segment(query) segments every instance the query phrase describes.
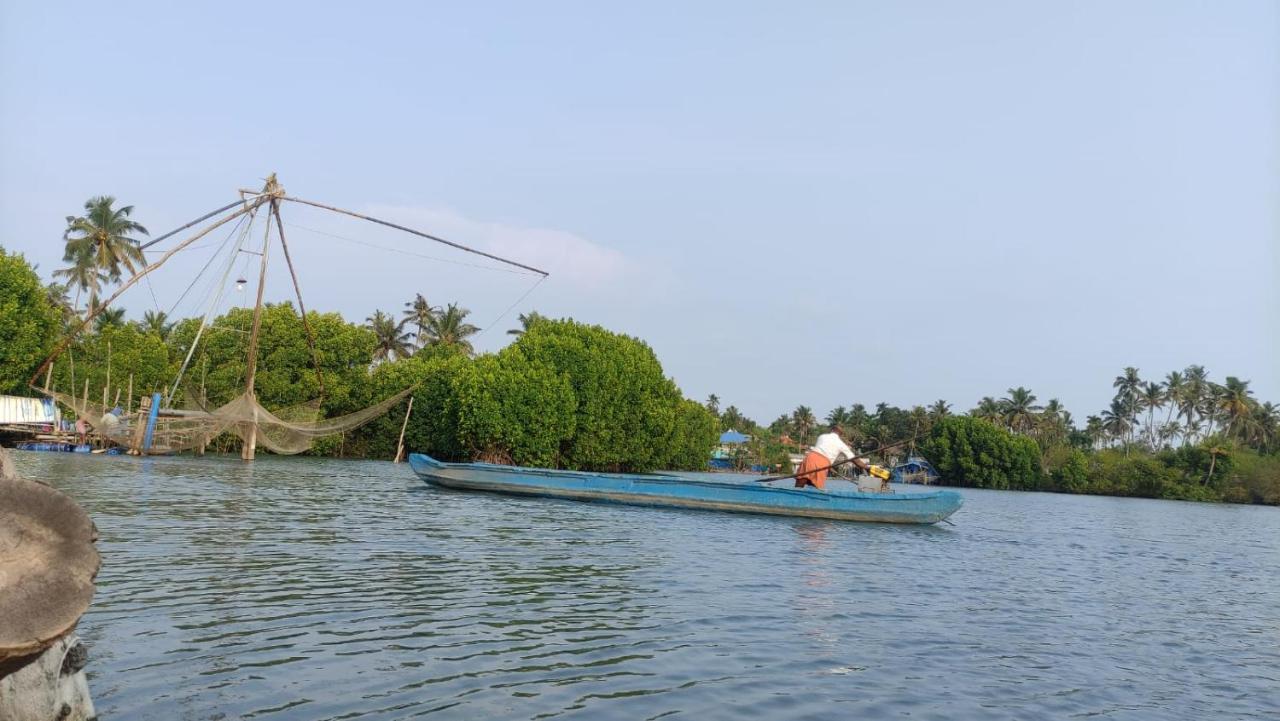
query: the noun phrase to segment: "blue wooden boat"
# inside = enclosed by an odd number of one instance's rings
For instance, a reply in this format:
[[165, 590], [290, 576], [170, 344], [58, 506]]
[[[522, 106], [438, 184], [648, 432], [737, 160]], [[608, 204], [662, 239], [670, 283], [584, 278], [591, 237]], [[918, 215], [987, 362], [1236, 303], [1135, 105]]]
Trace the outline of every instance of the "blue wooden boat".
[[444, 463], [423, 454], [409, 454], [410, 467], [428, 484], [454, 489], [638, 505], [780, 515], [871, 522], [930, 524], [944, 520], [961, 507], [963, 499], [957, 492], [939, 490], [912, 494], [823, 491], [749, 483], [736, 483], [699, 480], [668, 474], [610, 474], [528, 468], [480, 463]]

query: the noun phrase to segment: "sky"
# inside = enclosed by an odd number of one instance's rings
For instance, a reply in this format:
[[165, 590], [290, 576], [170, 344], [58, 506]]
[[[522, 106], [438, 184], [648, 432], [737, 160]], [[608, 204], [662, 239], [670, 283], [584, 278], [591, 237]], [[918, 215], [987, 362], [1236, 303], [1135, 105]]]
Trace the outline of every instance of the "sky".
[[[960, 412], [1015, 385], [1063, 402], [1079, 420], [1106, 407], [1121, 368], [1134, 365], [1149, 379], [1198, 362], [1219, 382], [1228, 374], [1248, 379], [1260, 399], [1280, 401], [1280, 4], [1271, 0], [1039, 2], [268, 3], [252, 4], [22, 2], [0, 2], [0, 245], [24, 253], [45, 274], [60, 266], [63, 221], [93, 195], [114, 195], [156, 235], [227, 203], [274, 171], [290, 194], [376, 215], [551, 271], [545, 283], [424, 240], [302, 206], [285, 205], [285, 226], [308, 306], [360, 321], [377, 309], [398, 311], [416, 293], [471, 309], [481, 351], [501, 348], [521, 312], [570, 317], [643, 338], [689, 397], [718, 396], [764, 424], [803, 403], [821, 415], [836, 405], [949, 401]], [[154, 307], [194, 315], [212, 302], [203, 280], [175, 304], [226, 234], [220, 230], [171, 266], [120, 300], [133, 317]], [[268, 300], [284, 300], [292, 291], [277, 261], [268, 282]], [[221, 303], [253, 302], [232, 292]]]

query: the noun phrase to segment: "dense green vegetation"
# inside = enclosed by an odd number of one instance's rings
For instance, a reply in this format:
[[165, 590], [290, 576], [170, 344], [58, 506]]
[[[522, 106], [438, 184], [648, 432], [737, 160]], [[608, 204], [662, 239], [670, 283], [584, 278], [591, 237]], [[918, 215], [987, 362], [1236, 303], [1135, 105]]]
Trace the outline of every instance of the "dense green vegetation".
[[1211, 381], [1203, 367], [1193, 366], [1167, 375], [1163, 382], [1143, 382], [1137, 369], [1127, 367], [1115, 380], [1116, 396], [1109, 408], [1079, 428], [1056, 398], [1040, 406], [1034, 393], [1024, 387], [1011, 388], [1003, 398], [984, 397], [966, 416], [952, 415], [950, 404], [943, 401], [906, 410], [881, 403], [870, 412], [861, 404], [836, 407], [820, 422], [811, 409], [802, 405], [763, 428], [732, 406], [720, 411], [720, 398], [711, 396], [705, 405], [719, 417], [721, 427], [754, 435], [744, 462], [774, 462], [777, 453], [763, 450], [780, 446], [794, 452], [807, 445], [825, 424], [840, 423], [853, 444], [866, 450], [890, 445], [893, 449], [879, 457], [887, 464], [914, 451], [929, 459], [948, 484], [971, 487], [1280, 505], [1280, 409], [1273, 403], [1256, 401], [1245, 380], [1228, 376], [1222, 385]]
[[[704, 405], [685, 399], [646, 343], [596, 326], [521, 314], [513, 343], [497, 353], [475, 355], [471, 340], [479, 330], [457, 303], [436, 307], [419, 293], [397, 314], [377, 310], [359, 326], [334, 313], [308, 312], [306, 324], [290, 302], [265, 307], [254, 384], [260, 403], [276, 412], [316, 408], [327, 417], [350, 413], [413, 386], [414, 411], [405, 433], [407, 447], [450, 460], [473, 459], [578, 469], [640, 471], [661, 468], [703, 468], [720, 431], [734, 428], [753, 437], [738, 453], [738, 463], [789, 470], [789, 454], [802, 450], [826, 424], [840, 423], [854, 446], [878, 453], [881, 463], [919, 452], [932, 461], [947, 483], [970, 487], [1280, 504], [1280, 406], [1255, 399], [1247, 381], [1230, 375], [1217, 384], [1200, 365], [1169, 373], [1160, 381], [1147, 381], [1132, 367], [1114, 379], [1115, 397], [1108, 407], [1079, 426], [1056, 398], [1040, 406], [1031, 390], [1011, 387], [1003, 398], [985, 397], [965, 415], [956, 415], [946, 401], [904, 409], [885, 404], [837, 406], [820, 419], [805, 405], [763, 427], [714, 395]], [[166, 392], [172, 405], [220, 406], [244, 391], [251, 311], [238, 307], [213, 320], [194, 347], [201, 319], [171, 320], [157, 309], [130, 323], [121, 308], [95, 308], [107, 287], [144, 263], [137, 237], [148, 232], [109, 196], [87, 201], [84, 216], [67, 218], [65, 262], [47, 287], [22, 257], [0, 253], [0, 391], [21, 393], [44, 356], [90, 312], [100, 310], [93, 322], [58, 359], [50, 376], [54, 389], [95, 399], [128, 406], [142, 393]], [[364, 428], [321, 443], [312, 452], [346, 456], [390, 458], [393, 454], [408, 400]], [[230, 449], [230, 436], [215, 444]]]

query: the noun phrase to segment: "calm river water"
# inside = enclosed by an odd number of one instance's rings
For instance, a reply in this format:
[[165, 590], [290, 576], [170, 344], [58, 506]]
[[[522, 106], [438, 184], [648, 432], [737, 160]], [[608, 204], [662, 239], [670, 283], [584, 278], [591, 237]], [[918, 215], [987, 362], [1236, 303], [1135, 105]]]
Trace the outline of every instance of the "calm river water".
[[914, 719], [1165, 718], [1280, 718], [1280, 509], [969, 490], [953, 527], [897, 527], [520, 499], [433, 490], [419, 483], [406, 465], [265, 457], [250, 465], [231, 459], [145, 459], [15, 453], [21, 472], [59, 486], [86, 507], [100, 528], [103, 565], [94, 602], [78, 631], [90, 646], [90, 685], [102, 719], [385, 719], [419, 717], [482, 719], [836, 719], [910, 717]]

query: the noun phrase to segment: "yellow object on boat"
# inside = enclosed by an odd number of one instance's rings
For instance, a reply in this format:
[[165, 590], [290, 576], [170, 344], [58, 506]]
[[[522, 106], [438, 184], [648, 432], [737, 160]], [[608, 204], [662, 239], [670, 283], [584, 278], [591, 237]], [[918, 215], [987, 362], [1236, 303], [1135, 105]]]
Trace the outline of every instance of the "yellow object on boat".
[[887, 469], [877, 465], [871, 465], [869, 469], [870, 474], [883, 480], [890, 480], [891, 472]]

